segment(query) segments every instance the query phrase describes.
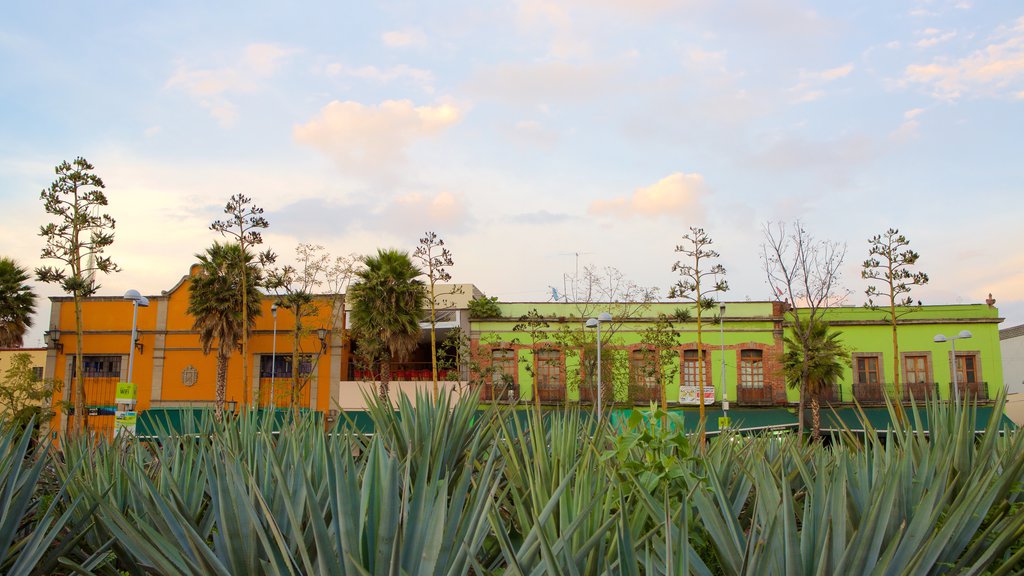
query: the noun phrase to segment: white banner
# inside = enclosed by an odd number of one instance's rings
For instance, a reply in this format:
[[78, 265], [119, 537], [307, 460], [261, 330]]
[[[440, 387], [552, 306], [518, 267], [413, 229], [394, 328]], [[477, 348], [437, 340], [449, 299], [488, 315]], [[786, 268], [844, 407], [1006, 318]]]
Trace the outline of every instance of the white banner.
[[[679, 404], [700, 405], [699, 390], [699, 386], [680, 386]], [[715, 388], [712, 386], [704, 386], [704, 405], [715, 404]]]

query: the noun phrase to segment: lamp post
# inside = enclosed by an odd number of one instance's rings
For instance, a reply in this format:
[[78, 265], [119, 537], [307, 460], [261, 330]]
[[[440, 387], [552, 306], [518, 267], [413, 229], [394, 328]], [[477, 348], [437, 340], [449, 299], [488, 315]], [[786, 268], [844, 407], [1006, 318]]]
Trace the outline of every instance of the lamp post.
[[147, 298], [141, 295], [137, 290], [131, 289], [126, 292], [122, 298], [132, 301], [133, 305], [133, 311], [131, 341], [128, 368], [128, 381], [134, 384], [133, 371], [133, 366], [136, 343], [138, 337], [137, 324], [138, 307], [147, 307], [149, 303]]
[[607, 322], [612, 320], [611, 314], [607, 312], [602, 312], [597, 317], [587, 320], [586, 327], [591, 328], [596, 328], [597, 362], [596, 374], [597, 384], [597, 416], [598, 420], [602, 420], [602, 392], [601, 369], [601, 344], [600, 327], [602, 322]]
[[724, 316], [726, 309], [726, 305], [722, 302], [719, 307], [720, 314], [719, 317], [721, 345], [720, 344], [721, 366], [721, 384], [723, 388], [723, 398], [722, 405], [723, 415], [727, 420], [728, 416], [729, 405], [728, 392], [726, 384], [726, 370], [725, 353], [724, 330]]
[[270, 400], [272, 409], [276, 410], [276, 398], [275, 394], [276, 372], [276, 345], [277, 315], [278, 305], [275, 301], [271, 307], [271, 312], [273, 319], [272, 355]]
[[938, 343], [949, 341], [951, 343], [952, 355], [952, 374], [951, 385], [956, 403], [960, 403], [960, 398], [957, 380], [956, 354], [955, 341], [959, 339], [968, 339], [972, 337], [972, 333], [965, 329], [955, 336], [947, 337], [942, 334], [936, 335], [933, 340]]

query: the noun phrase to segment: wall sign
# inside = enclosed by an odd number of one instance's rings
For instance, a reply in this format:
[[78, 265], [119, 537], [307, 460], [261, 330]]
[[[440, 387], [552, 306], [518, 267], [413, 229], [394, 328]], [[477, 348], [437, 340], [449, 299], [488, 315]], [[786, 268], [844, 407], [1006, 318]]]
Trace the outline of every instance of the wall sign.
[[183, 386], [190, 387], [197, 383], [198, 377], [198, 371], [193, 365], [189, 365], [182, 370], [181, 379]]

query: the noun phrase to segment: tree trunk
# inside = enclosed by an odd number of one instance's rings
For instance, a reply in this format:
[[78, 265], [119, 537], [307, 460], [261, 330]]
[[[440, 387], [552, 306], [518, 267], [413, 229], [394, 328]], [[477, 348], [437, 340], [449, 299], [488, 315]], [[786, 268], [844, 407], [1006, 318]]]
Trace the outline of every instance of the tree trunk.
[[248, 374], [248, 334], [249, 326], [248, 321], [247, 298], [247, 276], [246, 247], [244, 241], [240, 240], [242, 251], [241, 289], [242, 293], [242, 343], [241, 347], [242, 363], [243, 392], [242, 401], [244, 407], [248, 401], [250, 386]]
[[697, 330], [698, 384], [699, 414], [699, 443], [702, 454], [706, 444], [706, 422], [704, 396], [704, 385], [705, 371], [704, 373], [705, 361], [702, 343], [702, 318], [701, 295], [700, 286], [698, 281], [696, 288]]
[[902, 403], [902, 390], [901, 381], [899, 348], [898, 343], [898, 334], [897, 321], [895, 309], [895, 302], [892, 301], [891, 311], [893, 355], [894, 394], [893, 403], [895, 408], [897, 419], [901, 425], [904, 421], [904, 413]]
[[[431, 295], [430, 302], [430, 320], [431, 328], [430, 332], [431, 344], [432, 379], [433, 381], [433, 397], [436, 402], [438, 395], [438, 375], [437, 364], [436, 341], [436, 305], [435, 288], [433, 279], [431, 279], [430, 286]], [[431, 278], [433, 277], [433, 270], [431, 270]]]
[[821, 438], [820, 429], [820, 407], [817, 395], [812, 395], [810, 400], [812, 415], [812, 442], [819, 442]]
[[[806, 404], [805, 399], [807, 392], [807, 379], [809, 368], [806, 352], [803, 354], [801, 376], [798, 390], [799, 396], [798, 434], [802, 440], [805, 429], [805, 415], [804, 413]], [[803, 348], [806, 351], [806, 343]]]
[[297, 303], [294, 310], [295, 320], [295, 325], [293, 331], [292, 370], [292, 384], [290, 398], [290, 408], [295, 414], [299, 410], [300, 387], [299, 364], [299, 352], [300, 340], [301, 320], [299, 306]]
[[380, 361], [380, 374], [379, 397], [382, 403], [386, 403], [390, 405], [389, 387], [390, 379], [390, 369], [391, 359], [390, 354], [387, 354], [384, 359]]
[[228, 356], [221, 351], [218, 351], [216, 368], [217, 372], [216, 379], [215, 406], [215, 418], [217, 422], [222, 422], [225, 407], [226, 393], [226, 382], [228, 367]]
[[76, 352], [75, 357], [76, 375], [74, 380], [72, 393], [75, 413], [73, 432], [76, 436], [88, 429], [88, 414], [86, 408], [84, 384], [83, 340], [82, 319], [82, 306], [80, 297], [76, 291], [74, 298], [76, 325]]

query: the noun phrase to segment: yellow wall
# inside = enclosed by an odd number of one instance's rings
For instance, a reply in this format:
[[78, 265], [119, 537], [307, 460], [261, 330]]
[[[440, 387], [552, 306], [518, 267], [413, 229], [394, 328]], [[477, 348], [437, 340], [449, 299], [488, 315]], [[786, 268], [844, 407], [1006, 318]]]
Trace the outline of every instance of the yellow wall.
[[[17, 354], [26, 353], [30, 355], [33, 367], [44, 367], [46, 356], [46, 349], [42, 348], [0, 348], [0, 381], [4, 378], [7, 370], [10, 368], [13, 357]], [[5, 413], [8, 407], [0, 403], [0, 413]]]

